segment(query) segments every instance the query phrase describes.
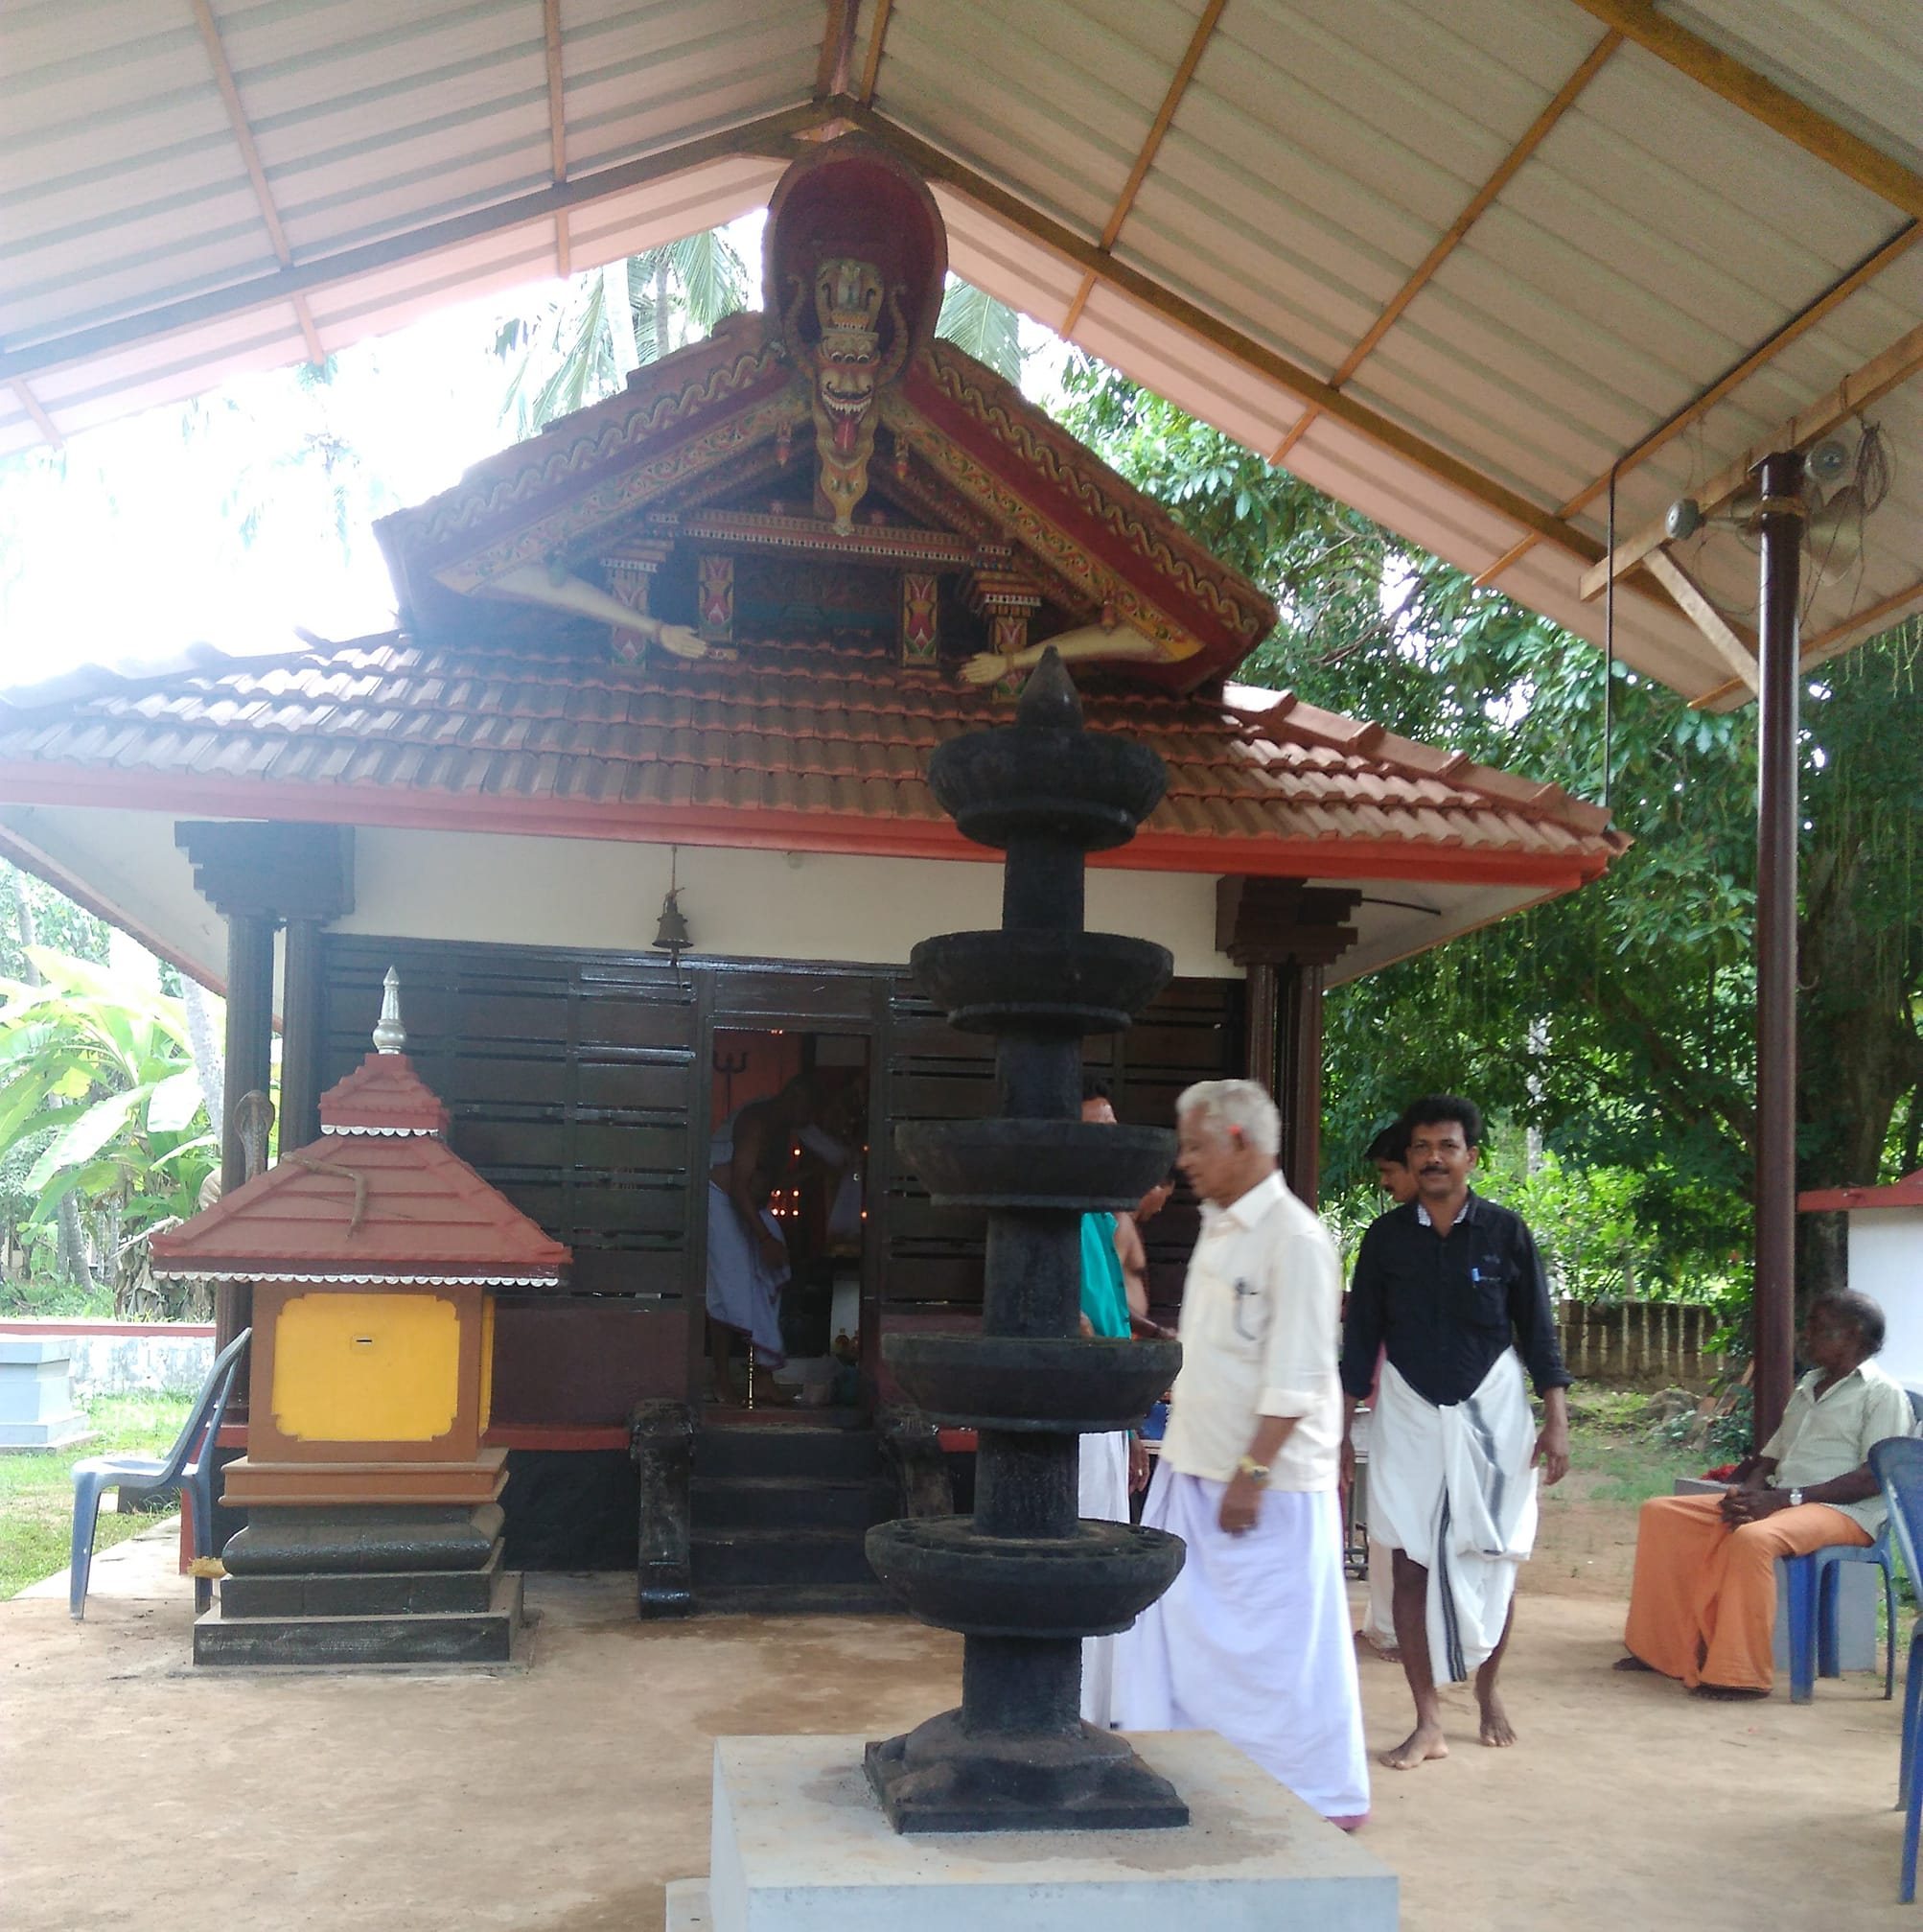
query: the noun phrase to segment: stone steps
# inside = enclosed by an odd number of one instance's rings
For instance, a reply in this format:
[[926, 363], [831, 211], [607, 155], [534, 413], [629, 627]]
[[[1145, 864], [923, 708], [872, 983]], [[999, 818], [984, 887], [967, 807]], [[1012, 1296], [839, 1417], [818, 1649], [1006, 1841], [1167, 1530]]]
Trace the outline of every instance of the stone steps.
[[[197, 1665], [323, 1667], [378, 1664], [445, 1665], [510, 1663], [521, 1619], [522, 1578], [519, 1572], [495, 1572], [485, 1609], [367, 1614], [233, 1616], [221, 1604], [196, 1618], [193, 1658]], [[369, 1584], [378, 1578], [358, 1577], [351, 1581]]]

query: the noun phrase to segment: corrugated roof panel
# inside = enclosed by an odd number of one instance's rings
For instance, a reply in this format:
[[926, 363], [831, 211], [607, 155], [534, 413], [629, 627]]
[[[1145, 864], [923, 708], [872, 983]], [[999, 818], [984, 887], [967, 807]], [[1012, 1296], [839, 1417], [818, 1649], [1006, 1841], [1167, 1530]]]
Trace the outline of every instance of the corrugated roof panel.
[[826, 3], [796, 5], [793, 0], [666, 0], [638, 11], [625, 0], [565, 0], [562, 15], [568, 168], [574, 175], [621, 157], [807, 99], [825, 26]]
[[1061, 255], [990, 217], [963, 198], [937, 184], [934, 193], [948, 233], [950, 265], [954, 272], [1059, 333], [1081, 281], [1081, 271]]
[[[1923, 11], [1912, 6], [1894, 9], [1861, 0], [1779, 0], [1761, 14], [1749, 0], [1668, 0], [1664, 12], [1884, 150], [1923, 171], [1923, 143], [1919, 143], [1918, 103], [1923, 100]], [[1767, 22], [1767, 35], [1757, 37], [1758, 21]]]
[[[1005, 179], [1013, 154], [1033, 157], [1023, 170], [1028, 196], [1093, 239], [1103, 232], [1201, 12], [1200, 0], [1141, 0], [1125, 9], [1058, 1], [1040, 7], [1018, 0], [989, 0], [963, 8], [905, 4], [892, 13], [877, 105], [990, 175]], [[953, 112], [956, 77], [966, 75], [970, 107], [964, 118]]]

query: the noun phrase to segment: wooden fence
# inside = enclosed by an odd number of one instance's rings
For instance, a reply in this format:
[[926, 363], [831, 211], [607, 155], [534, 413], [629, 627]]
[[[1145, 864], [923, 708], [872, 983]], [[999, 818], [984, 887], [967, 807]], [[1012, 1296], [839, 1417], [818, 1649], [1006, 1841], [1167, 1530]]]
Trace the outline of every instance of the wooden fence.
[[1596, 1305], [1564, 1298], [1557, 1311], [1566, 1365], [1575, 1377], [1622, 1384], [1704, 1388], [1723, 1369], [1725, 1357], [1706, 1348], [1708, 1340], [1724, 1324], [1715, 1311], [1701, 1306], [1657, 1302]]

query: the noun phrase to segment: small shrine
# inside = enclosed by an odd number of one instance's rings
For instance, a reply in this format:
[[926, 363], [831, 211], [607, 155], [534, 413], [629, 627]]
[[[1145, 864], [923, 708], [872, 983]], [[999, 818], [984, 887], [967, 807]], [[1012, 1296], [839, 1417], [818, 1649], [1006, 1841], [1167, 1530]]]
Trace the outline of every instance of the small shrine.
[[220, 1603], [196, 1625], [196, 1663], [497, 1663], [508, 1660], [521, 1618], [521, 1577], [501, 1569], [506, 1450], [485, 1445], [494, 1376], [494, 1292], [560, 1287], [569, 1253], [446, 1146], [449, 1111], [409, 1064], [391, 967], [371, 1054], [319, 1100], [321, 1135], [151, 1245], [156, 1269], [199, 1279], [253, 1283], [248, 1453], [226, 1469], [223, 1502], [248, 1510], [247, 1525], [226, 1544]]

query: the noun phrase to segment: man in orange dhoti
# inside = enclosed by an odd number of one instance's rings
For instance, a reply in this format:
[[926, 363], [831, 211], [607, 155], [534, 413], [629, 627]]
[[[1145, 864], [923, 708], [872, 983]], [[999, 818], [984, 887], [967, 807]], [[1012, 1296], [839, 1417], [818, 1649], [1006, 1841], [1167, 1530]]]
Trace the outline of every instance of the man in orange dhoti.
[[1833, 1545], [1868, 1546], [1881, 1526], [1886, 1507], [1866, 1460], [1874, 1442], [1912, 1432], [1912, 1414], [1906, 1390], [1870, 1361], [1885, 1339], [1883, 1312], [1866, 1294], [1843, 1292], [1821, 1296], [1811, 1305], [1804, 1335], [1804, 1356], [1816, 1364], [1796, 1385], [1778, 1429], [1760, 1453], [1740, 1465], [1726, 1494], [1654, 1499], [1641, 1511], [1622, 1670], [1648, 1669], [1676, 1678], [1702, 1696], [1766, 1696], [1772, 1683], [1775, 1559]]

